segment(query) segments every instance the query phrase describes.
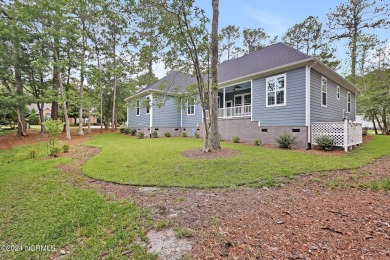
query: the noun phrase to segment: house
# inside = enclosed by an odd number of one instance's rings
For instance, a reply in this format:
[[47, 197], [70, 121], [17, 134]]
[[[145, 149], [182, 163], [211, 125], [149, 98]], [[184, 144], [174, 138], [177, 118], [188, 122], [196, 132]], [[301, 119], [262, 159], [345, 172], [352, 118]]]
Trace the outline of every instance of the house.
[[[320, 134], [328, 134], [334, 137], [337, 144], [343, 146], [359, 143], [358, 139], [350, 142], [346, 139], [347, 127], [344, 122], [355, 121], [357, 88], [350, 82], [315, 58], [307, 55], [283, 43], [278, 43], [258, 51], [233, 60], [226, 61], [218, 65], [218, 80], [219, 130], [222, 138], [227, 140], [236, 135], [244, 141], [251, 142], [259, 137], [266, 144], [274, 144], [276, 137], [283, 133], [289, 133], [296, 136], [296, 147], [309, 148], [315, 141], [314, 137]], [[185, 109], [178, 109], [177, 99], [171, 90], [185, 91], [185, 87], [196, 82], [192, 76], [179, 72], [173, 72], [146, 88], [141, 89], [134, 95], [126, 99], [129, 103], [127, 125], [148, 133], [156, 131], [161, 135], [167, 131], [177, 135], [184, 131], [191, 135], [197, 132], [204, 134], [201, 108], [199, 104], [188, 104]], [[166, 100], [163, 106], [155, 106], [152, 101], [162, 95], [166, 96]], [[150, 105], [146, 107], [141, 106], [147, 99]]]

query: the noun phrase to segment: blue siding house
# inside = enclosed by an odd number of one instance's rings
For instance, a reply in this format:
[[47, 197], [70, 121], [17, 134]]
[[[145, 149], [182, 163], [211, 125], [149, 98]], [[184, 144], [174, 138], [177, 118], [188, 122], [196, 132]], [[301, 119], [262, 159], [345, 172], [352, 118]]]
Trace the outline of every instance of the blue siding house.
[[[353, 84], [315, 58], [307, 55], [283, 43], [278, 43], [258, 51], [233, 60], [226, 61], [218, 65], [219, 131], [223, 139], [229, 139], [236, 134], [244, 141], [250, 142], [260, 137], [265, 144], [274, 144], [276, 137], [283, 133], [290, 133], [296, 136], [296, 146], [304, 148], [309, 147], [312, 142], [311, 127], [313, 123], [342, 122], [346, 120], [354, 121], [356, 113], [356, 97], [358, 90]], [[198, 132], [201, 136], [204, 132], [201, 107], [197, 104], [193, 105], [179, 106], [180, 101], [174, 93], [185, 93], [187, 87], [196, 83], [195, 77], [179, 72], [173, 72], [151, 85], [139, 90], [136, 94], [126, 99], [128, 103], [128, 126], [149, 134], [156, 130], [161, 137], [166, 131], [178, 136], [185, 131], [191, 136]], [[156, 100], [165, 100], [158, 105]], [[151, 105], [144, 106], [145, 101]]]

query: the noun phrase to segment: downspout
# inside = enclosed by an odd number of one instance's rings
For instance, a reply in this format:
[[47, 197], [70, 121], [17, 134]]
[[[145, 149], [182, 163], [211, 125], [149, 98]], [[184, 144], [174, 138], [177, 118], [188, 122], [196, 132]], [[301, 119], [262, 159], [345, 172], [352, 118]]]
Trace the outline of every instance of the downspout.
[[316, 62], [314, 61], [315, 62], [306, 66], [306, 94], [305, 92], [306, 96], [306, 117], [307, 135], [308, 136], [307, 141], [307, 149], [311, 149], [311, 103], [311, 68], [316, 65]]
[[150, 105], [151, 103], [150, 108], [150, 120], [149, 135], [151, 137], [153, 122], [153, 95], [154, 94], [150, 93]]
[[[183, 107], [180, 107], [181, 114], [180, 117], [180, 126], [182, 129], [183, 125]], [[180, 102], [181, 106], [183, 103], [182, 102], [182, 98], [180, 98]]]

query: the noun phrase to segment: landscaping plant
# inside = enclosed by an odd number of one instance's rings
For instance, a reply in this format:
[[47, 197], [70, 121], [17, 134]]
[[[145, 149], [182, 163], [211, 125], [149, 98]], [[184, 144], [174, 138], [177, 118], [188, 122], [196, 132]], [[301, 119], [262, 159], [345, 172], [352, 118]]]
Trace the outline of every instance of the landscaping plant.
[[260, 139], [255, 139], [254, 141], [254, 145], [259, 146], [263, 145], [262, 144], [262, 140]]
[[240, 140], [239, 136], [233, 136], [232, 138], [232, 142], [235, 143], [239, 143], [240, 141]]
[[144, 137], [144, 133], [142, 132], [138, 132], [137, 137], [139, 139], [143, 139]]
[[65, 153], [69, 152], [69, 150], [70, 146], [68, 144], [64, 144], [62, 147], [62, 151]]
[[158, 133], [159, 132], [155, 131], [153, 132], [152, 132], [151, 136], [154, 138], [158, 138]]
[[131, 136], [135, 136], [137, 132], [137, 129], [133, 128], [131, 130], [130, 128], [129, 134], [130, 132]]
[[[49, 152], [50, 156], [52, 156], [52, 148], [54, 148], [56, 146], [56, 142], [59, 136], [63, 130], [64, 124], [64, 123], [60, 122], [62, 121], [58, 119], [56, 120], [48, 120], [43, 123], [44, 126], [47, 132], [46, 138], [47, 140], [47, 151]], [[53, 149], [53, 150], [57, 150], [55, 149]]]
[[293, 144], [294, 144], [296, 137], [292, 135], [285, 133], [284, 133], [275, 139], [278, 144], [280, 148], [286, 148], [291, 149]]
[[316, 138], [316, 142], [320, 148], [321, 149], [327, 151], [331, 151], [333, 147], [334, 143], [334, 139], [331, 137], [326, 135], [322, 135], [322, 136]]
[[169, 132], [165, 132], [164, 135], [166, 137], [171, 137], [171, 133]]
[[188, 137], [188, 133], [187, 132], [183, 132], [182, 135], [182, 137]]
[[200, 134], [198, 132], [194, 132], [196, 133], [194, 134], [195, 138], [200, 138]]

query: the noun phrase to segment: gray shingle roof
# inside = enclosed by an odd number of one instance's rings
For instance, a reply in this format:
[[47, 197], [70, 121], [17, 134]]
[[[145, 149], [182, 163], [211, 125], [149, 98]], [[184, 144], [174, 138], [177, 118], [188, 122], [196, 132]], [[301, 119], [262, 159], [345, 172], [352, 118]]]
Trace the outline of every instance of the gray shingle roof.
[[[304, 60], [311, 57], [283, 43], [278, 43], [255, 52], [245, 55], [241, 57], [218, 64], [218, 82], [220, 83], [236, 79], [242, 77], [274, 68]], [[156, 82], [144, 88], [140, 89], [137, 93], [152, 89], [155, 90], [162, 90], [162, 87], [165, 87], [165, 91], [170, 92], [186, 92], [186, 87], [190, 84], [196, 83], [196, 78], [190, 75], [176, 71], [174, 71]]]
[[230, 60], [222, 63], [218, 65], [218, 82], [220, 83], [263, 71], [289, 64], [310, 58], [310, 56], [303, 53], [283, 43], [279, 43], [272, 45], [255, 52], [245, 55], [236, 59]]

